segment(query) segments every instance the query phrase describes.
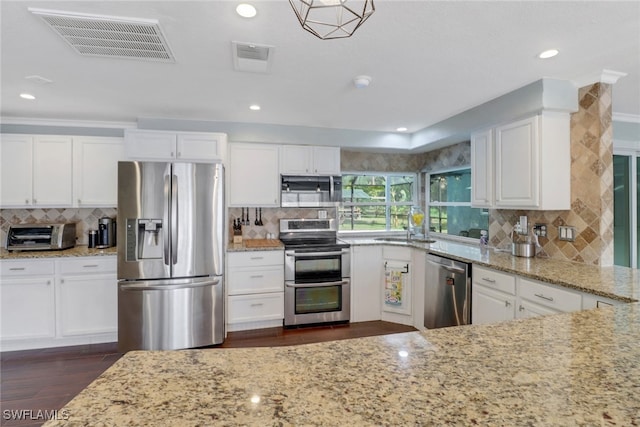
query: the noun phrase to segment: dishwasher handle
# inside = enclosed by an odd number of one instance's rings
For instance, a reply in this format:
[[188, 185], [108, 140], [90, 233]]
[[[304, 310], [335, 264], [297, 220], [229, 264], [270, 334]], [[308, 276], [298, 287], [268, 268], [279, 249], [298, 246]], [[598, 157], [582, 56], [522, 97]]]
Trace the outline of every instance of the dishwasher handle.
[[427, 259], [427, 262], [431, 263], [431, 264], [448, 271], [451, 272], [461, 274], [466, 274], [466, 270], [462, 268], [443, 264], [435, 262], [431, 260]]

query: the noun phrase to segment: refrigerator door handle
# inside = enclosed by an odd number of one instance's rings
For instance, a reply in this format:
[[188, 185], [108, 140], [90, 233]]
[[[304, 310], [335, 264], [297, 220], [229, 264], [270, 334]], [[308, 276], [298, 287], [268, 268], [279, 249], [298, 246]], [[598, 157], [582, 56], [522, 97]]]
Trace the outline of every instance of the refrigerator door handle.
[[177, 175], [173, 175], [171, 180], [172, 184], [171, 193], [171, 234], [172, 232], [171, 241], [171, 262], [174, 266], [177, 262], [178, 253], [178, 236], [179, 230], [178, 223], [179, 225], [178, 216], [179, 215], [178, 208], [178, 179]]
[[169, 222], [171, 202], [170, 185], [171, 187], [171, 179], [170, 175], [165, 175], [164, 180], [164, 197], [165, 203], [163, 217], [163, 225], [162, 229], [163, 237], [164, 261], [165, 266], [170, 264], [170, 231]]

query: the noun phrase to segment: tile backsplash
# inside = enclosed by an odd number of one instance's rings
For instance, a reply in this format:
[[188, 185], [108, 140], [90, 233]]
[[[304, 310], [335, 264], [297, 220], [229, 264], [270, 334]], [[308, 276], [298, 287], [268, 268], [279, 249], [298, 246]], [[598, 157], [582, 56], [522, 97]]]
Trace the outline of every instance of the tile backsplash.
[[107, 217], [116, 218], [117, 212], [116, 208], [48, 208], [44, 209], [0, 209], [0, 238], [1, 246], [6, 248], [6, 238], [9, 227], [15, 224], [56, 223], [76, 222], [76, 237], [78, 245], [84, 245], [88, 244], [88, 231], [92, 229], [97, 231], [98, 225], [98, 219], [102, 217]]

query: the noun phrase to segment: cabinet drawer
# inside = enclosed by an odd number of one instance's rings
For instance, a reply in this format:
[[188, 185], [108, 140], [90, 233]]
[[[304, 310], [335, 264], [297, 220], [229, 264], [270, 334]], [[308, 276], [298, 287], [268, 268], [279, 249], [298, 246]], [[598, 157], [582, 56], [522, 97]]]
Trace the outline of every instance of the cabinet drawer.
[[44, 275], [54, 275], [54, 261], [50, 260], [49, 261], [35, 260], [21, 260], [19, 261], [4, 261], [0, 262], [0, 273], [3, 277], [12, 276], [21, 276]]
[[230, 269], [228, 276], [228, 291], [229, 295], [255, 293], [284, 292], [284, 270], [282, 266], [266, 267], [239, 269]]
[[228, 296], [228, 323], [239, 323], [253, 321], [259, 321], [284, 319], [284, 292], [278, 292], [280, 293], [264, 294]]
[[237, 252], [229, 253], [227, 257], [228, 266], [232, 268], [237, 267], [252, 267], [272, 265], [284, 265], [284, 253], [281, 249], [277, 251], [259, 251]]
[[545, 284], [524, 279], [520, 279], [519, 284], [519, 294], [521, 298], [526, 299], [541, 305], [553, 308], [560, 311], [566, 312], [582, 310], [582, 298], [580, 294], [550, 286]]
[[60, 274], [64, 275], [75, 274], [81, 274], [104, 273], [116, 272], [116, 257], [84, 257], [80, 258], [72, 258], [59, 260]]
[[472, 268], [472, 277], [473, 283], [481, 284], [486, 287], [491, 288], [514, 295], [515, 295], [515, 277], [508, 274], [480, 267], [474, 265]]

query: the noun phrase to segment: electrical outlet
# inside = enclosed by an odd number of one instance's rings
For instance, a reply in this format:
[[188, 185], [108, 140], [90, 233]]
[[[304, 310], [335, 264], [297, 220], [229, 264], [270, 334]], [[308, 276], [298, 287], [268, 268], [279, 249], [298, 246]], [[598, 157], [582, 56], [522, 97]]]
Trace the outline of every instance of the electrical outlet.
[[545, 224], [535, 224], [533, 228], [534, 234], [540, 237], [546, 237], [547, 235], [547, 225]]
[[577, 231], [575, 227], [567, 226], [559, 226], [558, 229], [559, 240], [566, 241], [575, 241]]

